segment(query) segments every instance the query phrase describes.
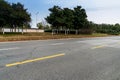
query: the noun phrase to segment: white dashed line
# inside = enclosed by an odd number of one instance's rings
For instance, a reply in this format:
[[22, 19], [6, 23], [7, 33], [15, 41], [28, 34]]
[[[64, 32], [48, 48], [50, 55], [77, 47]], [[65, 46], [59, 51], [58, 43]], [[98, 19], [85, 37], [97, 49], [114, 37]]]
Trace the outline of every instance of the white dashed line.
[[0, 51], [10, 50], [21, 49], [17, 47], [13, 48], [6, 48], [0, 49]]
[[55, 44], [50, 44], [53, 45], [61, 45], [65, 43], [53, 43]]

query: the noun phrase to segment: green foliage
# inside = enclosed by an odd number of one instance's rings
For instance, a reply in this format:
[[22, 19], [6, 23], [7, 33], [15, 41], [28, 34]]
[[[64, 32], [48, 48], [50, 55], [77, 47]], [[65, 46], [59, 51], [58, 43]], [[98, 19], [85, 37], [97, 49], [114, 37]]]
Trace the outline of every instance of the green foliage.
[[0, 27], [2, 27], [8, 23], [9, 23], [10, 19], [11, 11], [12, 9], [9, 3], [3, 0], [0, 0]]
[[74, 27], [75, 29], [79, 29], [84, 28], [86, 23], [87, 23], [87, 17], [85, 9], [84, 9], [80, 6], [78, 6], [74, 8]]
[[6, 26], [6, 25], [10, 27], [20, 27], [24, 25], [29, 25], [29, 23], [31, 20], [30, 16], [32, 16], [26, 11], [28, 10], [23, 7], [25, 6], [20, 3], [14, 3], [10, 4], [6, 1], [4, 0], [0, 0], [0, 27]]
[[50, 13], [50, 15], [45, 18], [48, 23], [51, 24], [53, 30], [48, 30], [48, 32], [53, 31], [56, 33], [65, 33], [65, 35], [67, 30], [67, 33], [74, 33], [79, 34], [77, 33], [86, 34], [92, 34], [93, 32], [98, 33], [105, 33], [109, 34], [116, 35], [120, 34], [120, 26], [117, 22], [115, 25], [105, 24], [96, 24], [92, 22], [87, 20], [87, 15], [85, 9], [84, 9], [80, 6], [75, 7], [74, 9], [64, 8], [63, 9], [58, 6], [54, 6], [54, 7], [49, 9]]
[[12, 25], [14, 25], [14, 27], [22, 26], [28, 24], [31, 20], [30, 15], [27, 11], [27, 9], [24, 9], [24, 5], [20, 4], [22, 3], [18, 3], [16, 4], [14, 3], [11, 5], [13, 9], [13, 16], [11, 17], [13, 21], [12, 20]]
[[63, 19], [62, 17], [63, 21], [62, 24], [63, 22], [63, 26], [65, 26], [65, 29], [72, 29], [73, 27], [73, 23], [74, 19], [73, 10], [72, 10], [68, 8], [64, 8], [63, 11]]
[[54, 6], [54, 7], [49, 9], [50, 13], [51, 11], [50, 16], [47, 16], [47, 18], [45, 18], [47, 22], [53, 26], [53, 28], [58, 28], [61, 24], [62, 26], [62, 21], [63, 23], [62, 18], [62, 9], [58, 6]]
[[80, 6], [75, 7], [74, 9], [64, 8], [63, 9], [58, 6], [54, 6], [54, 7], [49, 9], [50, 13], [50, 15], [45, 18], [48, 23], [51, 24], [52, 28], [53, 29], [57, 29], [58, 32], [58, 29], [60, 33], [60, 30], [65, 30], [65, 34], [67, 30], [67, 33], [71, 31], [71, 30], [75, 30], [80, 33], [79, 31], [81, 31], [81, 33], [89, 33], [87, 32], [92, 33], [92, 30], [90, 30], [91, 28], [89, 24], [89, 20], [88, 22], [87, 17], [85, 9], [84, 9]]
[[44, 24], [43, 26], [42, 22], [41, 22], [37, 24], [38, 29], [43, 29], [44, 28]]
[[45, 25], [44, 28], [44, 30], [48, 30], [52, 28], [51, 27], [50, 25]]
[[118, 24], [113, 25], [107, 24], [96, 24], [96, 26], [94, 27], [96, 27], [95, 31], [98, 33], [105, 33], [115, 35], [119, 35], [120, 33], [120, 25]]

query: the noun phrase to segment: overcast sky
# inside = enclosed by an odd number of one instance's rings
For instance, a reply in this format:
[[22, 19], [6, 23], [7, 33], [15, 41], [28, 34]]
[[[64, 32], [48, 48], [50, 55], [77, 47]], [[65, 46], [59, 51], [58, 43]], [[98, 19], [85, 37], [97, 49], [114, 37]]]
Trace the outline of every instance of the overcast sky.
[[28, 10], [28, 12], [30, 12], [32, 16], [30, 17], [32, 17], [32, 21], [31, 23], [32, 27], [35, 27], [36, 21], [36, 13], [39, 12], [37, 15], [37, 22], [39, 22], [45, 19], [43, 18], [45, 17], [50, 14], [49, 13], [48, 9], [54, 6], [55, 5], [57, 5], [61, 7], [65, 7], [72, 8], [78, 6], [76, 5], [81, 5], [86, 11], [88, 16], [88, 20], [91, 21], [95, 22], [96, 23], [104, 23], [111, 24], [120, 23], [120, 0], [5, 0], [11, 3], [14, 2], [14, 3], [18, 2], [22, 2], [20, 3], [24, 4], [25, 8], [29, 9]]

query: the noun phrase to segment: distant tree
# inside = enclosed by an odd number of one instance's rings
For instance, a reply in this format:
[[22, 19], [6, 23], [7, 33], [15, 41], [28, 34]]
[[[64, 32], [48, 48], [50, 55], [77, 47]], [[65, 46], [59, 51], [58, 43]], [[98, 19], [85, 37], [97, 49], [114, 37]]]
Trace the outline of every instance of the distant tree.
[[44, 28], [44, 24], [43, 26], [42, 22], [41, 22], [37, 24], [38, 29], [43, 29]]
[[47, 30], [51, 29], [51, 26], [47, 24], [44, 28], [44, 30]]
[[120, 24], [118, 23], [116, 23], [115, 26], [120, 26]]
[[112, 24], [96, 24], [95, 28], [96, 26], [96, 28], [95, 32], [100, 33], [110, 34], [115, 35], [119, 35], [120, 33], [120, 25], [118, 23], [114, 25]]

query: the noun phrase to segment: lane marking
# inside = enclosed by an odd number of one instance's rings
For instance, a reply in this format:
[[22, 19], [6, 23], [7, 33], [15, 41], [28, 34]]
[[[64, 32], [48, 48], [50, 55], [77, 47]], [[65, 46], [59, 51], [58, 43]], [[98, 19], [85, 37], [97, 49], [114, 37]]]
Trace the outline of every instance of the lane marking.
[[39, 61], [52, 58], [63, 56], [66, 54], [64, 53], [60, 53], [62, 54], [58, 54], [49, 56], [38, 58], [29, 60], [18, 62], [7, 64], [4, 66], [9, 67], [10, 67], [19, 65], [29, 63]]
[[21, 49], [18, 47], [14, 47], [16, 48], [6, 48], [0, 49], [0, 51], [10, 50]]
[[105, 47], [107, 45], [101, 45], [93, 47], [90, 49], [96, 49]]
[[55, 44], [50, 44], [53, 45], [61, 45], [65, 43], [53, 43]]

